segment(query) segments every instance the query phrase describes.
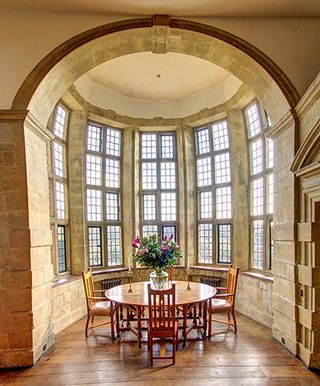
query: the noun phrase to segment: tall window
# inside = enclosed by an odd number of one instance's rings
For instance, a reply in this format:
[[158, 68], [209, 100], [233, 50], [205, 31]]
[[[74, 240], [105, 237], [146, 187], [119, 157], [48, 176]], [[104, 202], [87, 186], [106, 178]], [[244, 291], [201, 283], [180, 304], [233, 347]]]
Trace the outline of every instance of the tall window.
[[86, 172], [86, 203], [88, 232], [89, 266], [93, 267], [102, 266], [117, 266], [122, 264], [122, 246], [121, 223], [120, 200], [121, 158], [121, 131], [110, 127], [104, 127], [90, 123], [88, 126], [87, 137]]
[[270, 270], [271, 266], [273, 250], [272, 235], [273, 194], [273, 140], [264, 137], [265, 130], [270, 124], [270, 120], [266, 116], [266, 123], [264, 127], [260, 107], [258, 103], [254, 102], [245, 109], [245, 113], [247, 128], [250, 165], [250, 201], [251, 223], [251, 267], [257, 269]]
[[52, 143], [52, 159], [53, 187], [52, 185], [54, 199], [53, 206], [54, 208], [53, 223], [55, 231], [57, 270], [60, 273], [66, 272], [68, 268], [67, 253], [67, 237], [68, 221], [67, 198], [67, 184], [66, 151], [66, 141], [68, 118], [69, 111], [60, 103], [56, 107], [54, 113], [52, 127], [52, 131], [55, 137]]
[[173, 235], [177, 239], [177, 177], [176, 150], [176, 141], [175, 134], [171, 133], [141, 133], [140, 152], [141, 165], [140, 170], [141, 204], [141, 232], [144, 236], [153, 234], [157, 234], [163, 237]]
[[217, 264], [215, 263], [227, 264], [231, 263], [232, 207], [231, 166], [230, 160], [229, 137], [228, 125], [226, 120], [222, 120], [201, 128], [196, 129], [195, 133], [196, 139], [196, 164], [198, 207], [198, 262], [202, 264]]

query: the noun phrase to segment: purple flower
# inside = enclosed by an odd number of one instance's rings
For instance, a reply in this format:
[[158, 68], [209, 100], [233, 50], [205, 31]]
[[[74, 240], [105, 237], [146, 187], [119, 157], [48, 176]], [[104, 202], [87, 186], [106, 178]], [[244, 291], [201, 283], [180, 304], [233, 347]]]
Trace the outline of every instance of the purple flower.
[[170, 247], [167, 243], [166, 245], [162, 245], [161, 250], [164, 252], [168, 251]]

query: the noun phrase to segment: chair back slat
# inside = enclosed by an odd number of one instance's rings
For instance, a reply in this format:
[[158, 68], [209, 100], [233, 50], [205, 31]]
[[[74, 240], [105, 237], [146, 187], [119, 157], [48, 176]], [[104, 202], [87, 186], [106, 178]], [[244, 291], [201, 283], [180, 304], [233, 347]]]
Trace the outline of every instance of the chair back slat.
[[93, 302], [94, 301], [90, 300], [90, 297], [94, 297], [94, 286], [92, 274], [91, 270], [90, 270], [86, 272], [82, 271], [82, 275], [84, 286], [86, 298], [87, 306], [88, 309], [90, 309], [90, 307]]
[[171, 288], [166, 290], [158, 290], [152, 289], [150, 284], [148, 284], [148, 300], [150, 325], [153, 331], [154, 330], [169, 329], [174, 327], [175, 321], [175, 283], [173, 283]]
[[225, 298], [233, 305], [235, 301], [235, 297], [237, 285], [238, 276], [239, 272], [239, 268], [233, 269], [230, 265], [228, 273], [227, 286], [227, 293], [231, 294], [233, 295]]

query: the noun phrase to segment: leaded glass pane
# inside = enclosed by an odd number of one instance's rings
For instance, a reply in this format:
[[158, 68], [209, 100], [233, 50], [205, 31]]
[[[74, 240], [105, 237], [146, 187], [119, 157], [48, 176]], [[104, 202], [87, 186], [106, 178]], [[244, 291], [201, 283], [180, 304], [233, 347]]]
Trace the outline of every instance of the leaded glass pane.
[[254, 268], [263, 269], [264, 243], [264, 229], [263, 220], [255, 220], [257, 221], [253, 221], [252, 228], [252, 265]]
[[157, 235], [158, 231], [157, 230], [157, 225], [144, 225], [142, 228], [142, 233], [143, 237], [145, 237], [153, 235]]
[[140, 169], [142, 198], [142, 227], [141, 231], [143, 235], [157, 234], [163, 236], [163, 232], [170, 232], [175, 230], [176, 215], [176, 192], [177, 178], [175, 154], [176, 154], [175, 143], [175, 135], [171, 133], [141, 133], [140, 138], [141, 165]]
[[210, 146], [209, 133], [208, 128], [206, 128], [204, 129], [199, 130], [196, 132], [197, 140], [197, 154], [200, 155], [205, 154], [210, 152]]
[[262, 215], [264, 214], [264, 187], [263, 178], [259, 178], [252, 181], [251, 185], [252, 193], [252, 214], [253, 216]]
[[232, 217], [232, 204], [231, 193], [231, 189], [230, 185], [225, 187], [217, 188], [216, 191], [216, 218], [219, 219], [227, 219]]
[[223, 154], [219, 154], [214, 157], [215, 178], [215, 183], [218, 184], [223, 183], [227, 183], [231, 181], [230, 166], [230, 158], [229, 153], [221, 153]]
[[261, 131], [261, 126], [258, 109], [257, 104], [250, 106], [246, 111], [247, 124], [248, 128], [248, 137], [251, 138], [260, 133]]
[[64, 146], [54, 141], [53, 144], [54, 164], [54, 171], [55, 175], [60, 177], [64, 177]]
[[[113, 265], [117, 265], [121, 264], [121, 226], [119, 225], [120, 219], [120, 183], [121, 163], [120, 159], [121, 153], [121, 130], [114, 129], [109, 127], [101, 127], [93, 125], [88, 125], [88, 134], [87, 149], [91, 152], [101, 153], [96, 155], [91, 153], [86, 156], [86, 184], [100, 187], [95, 189], [87, 189], [86, 197], [87, 199], [87, 222], [103, 222], [103, 226], [99, 227], [89, 226], [89, 239], [91, 239], [91, 245], [89, 242], [89, 252], [90, 266]], [[106, 244], [102, 250], [102, 233], [104, 236], [103, 240], [106, 240]], [[117, 225], [109, 224], [116, 221]], [[108, 258], [108, 264], [105, 262]]]
[[217, 233], [218, 231], [218, 263], [222, 263], [229, 264], [231, 263], [231, 224], [218, 224]]
[[176, 221], [176, 193], [161, 193], [161, 220], [164, 221]]
[[212, 206], [212, 191], [208, 191], [204, 192], [199, 192], [199, 205], [200, 219], [208, 219], [213, 217]]
[[175, 162], [161, 162], [160, 166], [161, 172], [161, 177], [160, 175], [161, 181], [160, 183], [161, 189], [175, 189], [176, 187], [176, 181], [175, 166]]
[[247, 124], [249, 143], [250, 161], [250, 175], [253, 176], [250, 188], [251, 192], [250, 211], [252, 216], [259, 216], [259, 219], [253, 219], [251, 229], [251, 261], [251, 266], [255, 268], [264, 269], [271, 269], [271, 265], [272, 253], [267, 251], [272, 249], [271, 239], [269, 239], [267, 226], [272, 216], [273, 210], [273, 176], [272, 172], [273, 164], [273, 140], [265, 137], [265, 131], [271, 124], [268, 114], [264, 111], [267, 123], [266, 128], [262, 127], [259, 104], [255, 103], [248, 108], [245, 112]]
[[144, 194], [143, 197], [143, 220], [146, 221], [152, 221], [156, 220], [156, 196], [154, 195], [150, 195]]
[[118, 130], [107, 128], [106, 131], [106, 154], [109, 155], [113, 156], [120, 157], [121, 143], [121, 132]]
[[266, 155], [267, 159], [267, 167], [268, 169], [273, 168], [273, 163], [274, 151], [273, 140], [269, 138], [268, 138], [266, 143], [267, 143]]
[[142, 188], [143, 189], [157, 189], [157, 163], [155, 162], [142, 162], [141, 167]]
[[161, 158], [163, 159], [167, 159], [174, 158], [174, 139], [173, 135], [162, 135], [160, 136], [161, 140]]
[[87, 217], [88, 221], [102, 221], [102, 201], [101, 190], [87, 189]]
[[64, 184], [60, 183], [61, 182], [57, 182], [55, 183], [56, 203], [56, 218], [59, 219], [65, 219], [65, 188]]
[[144, 159], [156, 159], [157, 157], [157, 135], [155, 134], [142, 134], [141, 137], [141, 158]]
[[273, 203], [274, 198], [273, 187], [274, 189], [273, 182], [273, 174], [269, 174], [268, 176], [267, 174], [267, 212], [268, 214], [272, 214], [273, 212], [273, 207], [274, 201]]
[[88, 128], [88, 136], [87, 149], [91, 151], [100, 152], [101, 152], [101, 142], [102, 128], [97, 126], [91, 125], [89, 125]]
[[222, 121], [215, 123], [212, 125], [213, 135], [213, 143], [214, 151], [215, 151], [221, 150], [229, 148], [229, 137], [228, 132], [227, 121]]
[[119, 219], [119, 198], [118, 193], [108, 193], [110, 192], [106, 193], [106, 220], [113, 221], [118, 221]]
[[199, 258], [199, 262], [202, 263], [208, 263], [208, 264], [212, 263], [213, 233], [213, 225], [211, 224], [199, 224], [198, 229], [198, 236]]
[[58, 137], [62, 139], [65, 137], [65, 133], [67, 114], [67, 110], [63, 107], [60, 105], [58, 105], [56, 109], [54, 120], [53, 128], [54, 134]]
[[198, 187], [208, 186], [211, 185], [212, 181], [211, 161], [211, 157], [207, 157], [205, 158], [201, 158], [197, 159], [197, 183]]
[[89, 226], [88, 229], [88, 237], [89, 259], [89, 266], [92, 267], [97, 266], [101, 266], [102, 264], [102, 242], [101, 227], [93, 227]]
[[102, 183], [102, 159], [100, 156], [88, 155], [87, 154], [86, 161], [86, 176], [87, 184], [90, 185], [95, 185], [100, 186]]
[[65, 227], [63, 226], [57, 226], [57, 235], [58, 263], [58, 267], [59, 273], [66, 272], [67, 268], [66, 253], [66, 242]]
[[107, 245], [108, 261], [108, 265], [111, 266], [120, 265], [121, 263], [121, 227], [119, 226], [107, 226]]
[[120, 161], [118, 160], [106, 158], [105, 161], [106, 168], [105, 179], [105, 186], [109, 188], [119, 188], [120, 186]]
[[255, 141], [250, 143], [250, 148], [251, 168], [251, 175], [254, 175], [263, 171], [263, 148], [262, 139], [260, 138]]
[[173, 240], [176, 240], [176, 227], [174, 226], [163, 226], [162, 229], [162, 238], [164, 239], [165, 237], [170, 238], [172, 236], [173, 236]]

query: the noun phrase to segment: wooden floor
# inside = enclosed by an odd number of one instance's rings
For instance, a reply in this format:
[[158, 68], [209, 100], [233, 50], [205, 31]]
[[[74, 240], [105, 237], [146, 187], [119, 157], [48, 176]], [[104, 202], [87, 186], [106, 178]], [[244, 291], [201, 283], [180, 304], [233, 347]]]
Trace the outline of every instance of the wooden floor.
[[80, 321], [58, 335], [53, 349], [42, 357], [34, 368], [0, 371], [0, 385], [82, 385], [150, 385], [155, 386], [196, 385], [226, 385], [230, 386], [245, 385], [320, 385], [320, 375], [305, 368], [302, 362], [292, 356], [278, 343], [272, 339], [270, 330], [242, 315], [238, 315], [239, 328], [237, 336], [226, 326], [219, 324], [213, 324], [214, 334], [210, 340], [197, 339], [196, 330], [185, 348], [180, 342], [175, 366], [168, 366], [166, 361], [156, 361], [153, 367], [148, 364], [147, 344], [143, 344], [141, 349], [138, 348], [134, 336], [128, 332], [124, 333], [120, 339], [113, 342], [110, 338], [110, 331], [108, 326], [97, 328], [86, 341], [84, 334], [84, 320]]

